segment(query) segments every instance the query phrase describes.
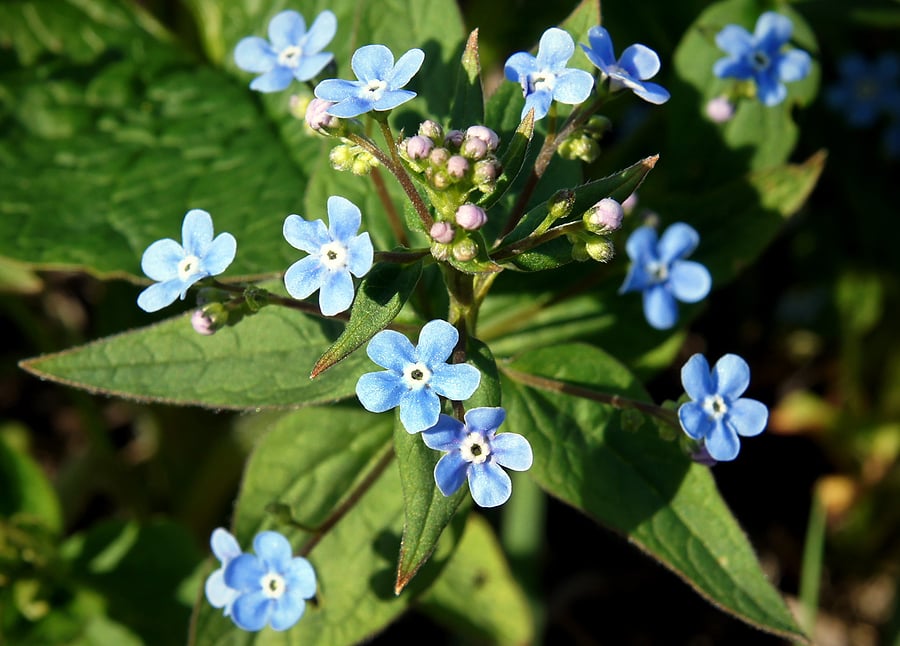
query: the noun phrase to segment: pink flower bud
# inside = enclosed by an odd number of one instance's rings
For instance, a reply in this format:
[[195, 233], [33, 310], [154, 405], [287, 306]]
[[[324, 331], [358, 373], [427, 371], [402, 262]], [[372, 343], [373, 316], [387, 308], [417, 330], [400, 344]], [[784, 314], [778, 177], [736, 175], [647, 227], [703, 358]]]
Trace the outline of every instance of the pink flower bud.
[[476, 138], [466, 138], [463, 142], [460, 148], [461, 154], [473, 160], [479, 160], [484, 158], [488, 152], [488, 147], [486, 143], [480, 139]]
[[191, 320], [191, 324], [194, 330], [198, 333], [205, 336], [213, 335], [218, 330], [218, 326], [213, 319], [202, 309], [197, 309], [192, 313]]
[[583, 219], [586, 227], [592, 232], [605, 234], [617, 230], [621, 225], [624, 214], [623, 207], [615, 200], [611, 198], [604, 198], [588, 210], [585, 214]]
[[426, 120], [421, 123], [418, 130], [418, 134], [428, 138], [435, 142], [440, 141], [443, 137], [443, 128], [437, 123], [431, 120]]
[[429, 233], [432, 239], [438, 242], [445, 244], [449, 243], [453, 240], [454, 234], [453, 226], [447, 222], [435, 222], [432, 226]]
[[426, 136], [416, 135], [406, 140], [406, 153], [410, 159], [423, 159], [429, 155], [434, 147], [432, 140]]
[[445, 148], [440, 147], [432, 150], [429, 156], [429, 159], [431, 163], [437, 166], [441, 166], [445, 165], [450, 157], [449, 151]]
[[720, 96], [710, 100], [705, 107], [706, 114], [710, 120], [716, 123], [724, 123], [728, 121], [733, 117], [735, 109], [734, 105], [724, 96]]
[[479, 229], [486, 223], [487, 219], [485, 211], [479, 207], [473, 204], [463, 204], [457, 210], [455, 216], [457, 224], [464, 229], [472, 231]]
[[467, 159], [458, 155], [452, 155], [447, 162], [447, 172], [452, 178], [459, 179], [465, 176], [466, 173], [469, 169], [469, 163]]
[[465, 137], [465, 133], [460, 130], [453, 129], [447, 132], [444, 141], [445, 144], [457, 148], [461, 145]]
[[466, 138], [472, 138], [479, 139], [485, 143], [489, 151], [494, 151], [499, 147], [500, 139], [496, 132], [485, 126], [477, 125], [469, 127], [466, 131]]
[[313, 130], [320, 131], [335, 126], [338, 122], [337, 118], [327, 113], [327, 110], [332, 107], [335, 103], [316, 98], [310, 101], [305, 113], [305, 119], [308, 126]]

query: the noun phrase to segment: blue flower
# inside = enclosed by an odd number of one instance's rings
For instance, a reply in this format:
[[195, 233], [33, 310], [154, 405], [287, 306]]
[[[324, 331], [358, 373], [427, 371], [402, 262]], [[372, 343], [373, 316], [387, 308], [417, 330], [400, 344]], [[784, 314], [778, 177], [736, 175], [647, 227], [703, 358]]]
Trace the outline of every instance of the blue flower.
[[294, 214], [288, 215], [283, 226], [283, 235], [292, 246], [310, 254], [288, 267], [284, 277], [285, 287], [291, 296], [298, 299], [306, 298], [319, 289], [319, 303], [322, 315], [331, 316], [349, 309], [354, 297], [354, 287], [351, 275], [362, 277], [369, 271], [373, 262], [373, 248], [368, 232], [357, 235], [361, 222], [361, 212], [353, 203], [343, 197], [331, 196], [327, 202], [329, 228], [320, 220], [310, 222]]
[[606, 29], [600, 26], [595, 26], [588, 31], [589, 46], [581, 45], [589, 60], [600, 69], [604, 78], [610, 78], [610, 90], [614, 92], [626, 88], [644, 100], [654, 104], [664, 104], [670, 97], [669, 92], [659, 84], [646, 82], [660, 71], [660, 60], [655, 51], [641, 44], [634, 44], [627, 47], [617, 61], [614, 53], [612, 40]]
[[224, 608], [224, 615], [228, 617], [231, 613], [231, 606], [240, 593], [225, 583], [224, 574], [228, 564], [243, 552], [233, 535], [223, 528], [218, 528], [212, 532], [210, 543], [212, 551], [221, 564], [219, 568], [209, 575], [205, 584], [205, 594], [210, 604], [216, 608]]
[[873, 125], [881, 114], [894, 115], [900, 114], [900, 57], [893, 53], [884, 53], [875, 61], [871, 63], [859, 54], [852, 54], [844, 57], [839, 61], [838, 68], [840, 80], [826, 91], [826, 101], [832, 109], [844, 111], [849, 124], [854, 127], [865, 127]]
[[439, 395], [454, 401], [463, 401], [472, 396], [480, 382], [480, 371], [473, 366], [464, 363], [454, 364], [447, 363], [458, 341], [458, 333], [454, 326], [443, 320], [432, 320], [422, 328], [416, 348], [403, 334], [390, 330], [383, 330], [374, 336], [367, 347], [368, 356], [376, 363], [388, 370], [361, 375], [355, 390], [363, 407], [372, 412], [384, 412], [399, 405], [400, 419], [407, 432], [414, 433], [425, 430], [437, 423], [440, 412]]
[[139, 294], [137, 304], [146, 312], [155, 312], [172, 303], [178, 298], [184, 299], [187, 291], [194, 283], [206, 277], [220, 274], [230, 265], [236, 255], [236, 239], [229, 233], [222, 233], [214, 238], [212, 218], [208, 212], [198, 209], [191, 209], [184, 217], [182, 228], [183, 247], [174, 240], [166, 238], [152, 243], [144, 252], [142, 258], [142, 269], [148, 277], [158, 282], [148, 287]]
[[786, 82], [800, 81], [810, 73], [811, 59], [807, 52], [797, 49], [784, 49], [793, 31], [792, 22], [786, 17], [774, 12], [765, 12], [759, 17], [752, 35], [743, 27], [736, 25], [726, 25], [716, 36], [716, 44], [729, 55], [715, 62], [713, 70], [718, 78], [735, 78], [741, 80], [754, 80], [758, 97], [764, 105], [771, 107], [781, 103], [787, 96]]
[[330, 114], [342, 118], [350, 118], [373, 110], [380, 111], [391, 110], [415, 97], [417, 93], [402, 89], [419, 70], [424, 60], [425, 53], [419, 49], [412, 49], [407, 52], [394, 65], [394, 56], [385, 45], [368, 45], [360, 48], [352, 55], [351, 66], [359, 81], [351, 81], [336, 79], [327, 79], [316, 85], [315, 97], [336, 103], [326, 111]]
[[695, 440], [703, 442], [709, 456], [718, 461], [731, 461], [738, 455], [740, 448], [739, 436], [749, 437], [760, 434], [766, 427], [768, 416], [768, 408], [759, 401], [740, 397], [748, 387], [750, 379], [750, 371], [746, 361], [737, 355], [727, 354], [720, 358], [711, 372], [705, 356], [695, 353], [683, 366], [681, 372], [682, 384], [692, 401], [682, 404], [678, 410], [679, 423], [686, 434]]
[[501, 467], [523, 472], [531, 467], [533, 459], [532, 449], [526, 438], [516, 433], [495, 433], [505, 419], [505, 409], [498, 407], [472, 408], [464, 414], [465, 424], [448, 415], [441, 415], [437, 424], [423, 433], [423, 440], [428, 447], [445, 452], [435, 467], [434, 474], [436, 483], [443, 494], [449, 496], [456, 492], [467, 478], [472, 498], [480, 507], [495, 507], [501, 505], [510, 498], [512, 485], [510, 478]]
[[536, 57], [526, 52], [518, 52], [509, 57], [505, 64], [505, 74], [507, 79], [518, 83], [522, 86], [525, 99], [525, 105], [520, 116], [524, 118], [533, 107], [535, 120], [541, 119], [547, 115], [552, 101], [575, 105], [585, 101], [593, 88], [593, 78], [589, 73], [582, 70], [566, 68], [566, 64], [575, 52], [575, 46], [572, 37], [564, 30], [557, 28], [549, 28], [541, 37]]
[[311, 564], [303, 557], [293, 557], [290, 544], [284, 536], [274, 531], [264, 531], [256, 535], [253, 543], [256, 554], [244, 553], [233, 558], [225, 568], [224, 583], [238, 593], [231, 605], [231, 618], [239, 628], [249, 631], [258, 631], [268, 624], [275, 630], [282, 631], [292, 627], [304, 614], [306, 601], [316, 594], [316, 576]]
[[699, 234], [691, 227], [683, 222], [669, 226], [658, 241], [655, 229], [646, 225], [636, 229], [626, 242], [626, 251], [633, 263], [619, 292], [643, 291], [643, 306], [646, 319], [651, 326], [658, 329], [669, 329], [677, 322], [678, 312], [676, 300], [689, 303], [699, 302], [707, 295], [711, 287], [711, 276], [703, 264], [683, 259], [693, 252], [699, 242]]
[[297, 11], [287, 10], [279, 13], [273, 17], [268, 26], [269, 42], [259, 37], [246, 37], [239, 42], [234, 53], [236, 64], [243, 70], [261, 74], [250, 83], [250, 89], [262, 92], [275, 92], [287, 88], [294, 79], [302, 82], [312, 79], [333, 59], [333, 53], [320, 51], [335, 37], [337, 22], [335, 15], [328, 10], [320, 13], [308, 31], [303, 17]]

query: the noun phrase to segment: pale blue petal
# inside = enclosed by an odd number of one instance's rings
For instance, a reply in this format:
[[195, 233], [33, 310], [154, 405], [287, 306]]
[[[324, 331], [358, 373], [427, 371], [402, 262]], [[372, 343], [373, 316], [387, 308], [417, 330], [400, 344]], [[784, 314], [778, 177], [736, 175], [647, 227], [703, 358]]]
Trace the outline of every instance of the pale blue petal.
[[224, 568], [220, 568], [211, 573], [206, 580], [204, 588], [205, 595], [210, 605], [216, 608], [226, 608], [226, 615], [231, 610], [227, 608], [240, 595], [239, 591], [229, 587], [225, 582], [224, 577]]
[[352, 237], [356, 235], [361, 225], [361, 213], [358, 207], [349, 200], [339, 196], [330, 196], [327, 201], [327, 208], [330, 236], [333, 240], [339, 241], [346, 246]]
[[353, 281], [348, 271], [332, 271], [325, 274], [319, 297], [319, 304], [321, 312], [324, 316], [333, 316], [349, 309], [352, 304], [355, 294]]
[[678, 222], [668, 227], [662, 235], [657, 246], [658, 259], [667, 265], [677, 259], [689, 256], [701, 241], [699, 235], [694, 228], [684, 223]]
[[277, 92], [285, 89], [291, 84], [294, 79], [293, 71], [290, 68], [282, 66], [276, 66], [267, 72], [251, 81], [249, 88], [255, 91], [266, 93]]
[[279, 573], [283, 572], [288, 568], [291, 561], [293, 559], [292, 548], [287, 538], [278, 532], [270, 531], [259, 532], [255, 537], [253, 544], [256, 555], [273, 570]]
[[287, 569], [282, 573], [286, 580], [290, 588], [297, 591], [303, 599], [308, 599], [314, 596], [316, 592], [316, 576], [313, 568], [309, 561], [302, 557], [294, 557], [291, 561]]
[[681, 381], [685, 391], [691, 399], [699, 402], [707, 397], [716, 393], [716, 386], [712, 379], [710, 369], [707, 360], [702, 354], [696, 353], [690, 357], [686, 363], [682, 366], [681, 373]]
[[749, 32], [744, 28], [740, 26], [731, 24], [724, 27], [715, 37], [716, 43], [720, 49], [724, 51], [733, 57], [740, 58], [744, 56], [754, 49], [754, 43], [753, 38]]
[[171, 239], [167, 238], [153, 242], [143, 253], [141, 264], [143, 272], [150, 278], [156, 281], [164, 281], [178, 277], [178, 265], [186, 256], [185, 252], [181, 245]]
[[300, 592], [288, 586], [281, 597], [274, 600], [273, 606], [269, 620], [270, 625], [274, 630], [279, 631], [287, 630], [297, 623], [304, 614], [306, 603]]
[[713, 430], [714, 424], [703, 408], [701, 403], [697, 402], [688, 402], [681, 405], [678, 410], [678, 416], [681, 427], [688, 436], [695, 440], [699, 441], [705, 439], [709, 433]]
[[384, 80], [393, 68], [394, 60], [392, 53], [386, 46], [378, 44], [362, 46], [354, 53], [351, 59], [351, 68], [359, 80], [366, 83], [372, 80]]
[[329, 53], [317, 53], [302, 57], [297, 67], [293, 69], [293, 77], [297, 80], [303, 82], [312, 79], [324, 69], [333, 58], [333, 54]]
[[389, 90], [396, 90], [405, 86], [419, 70], [424, 62], [425, 54], [422, 50], [414, 48], [402, 55], [388, 75], [384, 79], [388, 84]]
[[409, 101], [416, 97], [416, 93], [408, 90], [390, 90], [385, 92], [379, 99], [372, 104], [373, 109], [380, 111], [385, 111], [393, 109], [404, 103]]
[[651, 326], [660, 330], [669, 329], [674, 326], [678, 318], [678, 311], [677, 304], [671, 293], [664, 285], [660, 284], [649, 287], [643, 293], [643, 306], [646, 319]]
[[777, 72], [782, 81], [789, 82], [798, 81], [803, 79], [809, 74], [811, 67], [811, 57], [807, 52], [796, 49], [792, 49], [781, 56], [777, 63]]
[[467, 435], [467, 427], [456, 419], [447, 415], [441, 414], [436, 424], [423, 432], [422, 438], [426, 446], [433, 449], [443, 451], [458, 451], [461, 443]]
[[593, 63], [605, 73], [607, 73], [608, 68], [616, 63], [616, 60], [612, 41], [606, 29], [601, 26], [595, 26], [590, 29], [588, 33], [588, 37], [590, 45], [590, 49], [582, 45], [582, 47], [589, 59]]
[[706, 297], [711, 289], [712, 281], [710, 273], [705, 266], [694, 261], [684, 260], [677, 260], [669, 267], [669, 286], [675, 298], [682, 302], [691, 303], [698, 302]]
[[532, 447], [524, 436], [514, 433], [501, 433], [495, 437], [491, 443], [491, 450], [499, 465], [517, 471], [526, 471], [532, 466], [533, 460]]
[[745, 59], [723, 58], [715, 62], [713, 68], [714, 75], [719, 78], [734, 78], [740, 80], [752, 79], [755, 75], [755, 71], [749, 63]]
[[790, 19], [776, 12], [769, 11], [764, 13], [758, 18], [754, 31], [754, 36], [758, 46], [773, 52], [778, 51], [782, 45], [790, 40], [793, 29], [792, 23]]
[[570, 33], [555, 27], [546, 30], [540, 39], [538, 53], [536, 57], [538, 67], [543, 70], [555, 72], [562, 70], [575, 51], [575, 45]]
[[351, 240], [348, 246], [348, 269], [355, 277], [362, 277], [367, 274], [373, 265], [374, 251], [373, 246], [368, 233], [364, 232]]
[[739, 435], [747, 437], [758, 435], [765, 429], [768, 419], [768, 408], [759, 401], [747, 398], [741, 398], [731, 403], [728, 413], [728, 422]]
[[292, 264], [284, 274], [284, 284], [289, 294], [295, 299], [305, 299], [321, 287], [327, 276], [327, 270], [321, 263], [320, 259], [315, 256], [307, 256]]
[[296, 248], [310, 254], [319, 252], [323, 246], [332, 241], [325, 224], [322, 220], [308, 221], [295, 214], [291, 214], [285, 220], [283, 227], [283, 235], [287, 242]]
[[217, 528], [212, 533], [210, 541], [211, 549], [216, 558], [224, 565], [234, 558], [242, 553], [239, 543], [231, 533], [222, 528]]
[[636, 263], [641, 265], [645, 265], [649, 262], [655, 262], [659, 260], [657, 249], [658, 240], [656, 230], [648, 226], [641, 226], [634, 231], [629, 237], [626, 242], [626, 252], [629, 258]]
[[408, 433], [417, 433], [433, 426], [437, 423], [440, 412], [440, 402], [438, 396], [428, 387], [415, 390], [409, 390], [401, 396], [399, 409], [401, 422]]
[[367, 346], [367, 353], [371, 360], [380, 366], [393, 371], [399, 375], [403, 373], [406, 366], [417, 362], [415, 348], [406, 336], [394, 330], [383, 330], [374, 335]]
[[[337, 30], [337, 19], [334, 13], [327, 10], [320, 13], [316, 18], [310, 27], [303, 44], [304, 55], [315, 55], [331, 42], [335, 35]], [[328, 54], [329, 58], [333, 55]]]
[[547, 90], [543, 90], [533, 92], [527, 95], [521, 115], [523, 120], [530, 110], [534, 109], [534, 118], [536, 121], [545, 117], [549, 111], [552, 100], [552, 94]]
[[201, 259], [203, 272], [207, 275], [215, 276], [224, 272], [234, 259], [236, 254], [236, 239], [231, 234], [226, 232], [221, 234], [216, 237], [208, 248], [205, 254]]
[[484, 508], [496, 507], [506, 502], [511, 495], [512, 485], [510, 478], [503, 469], [494, 462], [489, 460], [481, 464], [471, 464], [468, 473], [469, 486], [472, 497], [476, 504]]
[[668, 101], [670, 97], [670, 93], [664, 88], [657, 84], [649, 82], [643, 82], [639, 87], [631, 88], [635, 95], [648, 102], [656, 105], [660, 105]]
[[449, 496], [455, 493], [462, 485], [466, 478], [469, 465], [470, 464], [463, 460], [459, 451], [454, 451], [444, 455], [437, 463], [434, 470], [434, 476], [436, 484], [444, 496]]
[[729, 461], [734, 459], [738, 455], [740, 448], [740, 440], [735, 432], [720, 420], [713, 423], [711, 432], [706, 436], [705, 445], [709, 454], [718, 461]]
[[179, 295], [186, 286], [183, 282], [177, 279], [174, 279], [162, 282], [155, 283], [142, 291], [138, 296], [137, 303], [140, 308], [147, 312], [155, 312], [169, 305], [178, 299]]
[[561, 71], [557, 76], [557, 81], [553, 91], [553, 99], [561, 103], [574, 105], [584, 102], [590, 95], [594, 85], [594, 80], [592, 75], [582, 70], [574, 69], [569, 69]]
[[361, 83], [340, 79], [327, 79], [322, 81], [315, 87], [314, 92], [315, 96], [323, 100], [337, 102], [357, 96], [361, 87]]
[[448, 361], [459, 339], [458, 332], [455, 327], [446, 321], [435, 319], [427, 323], [419, 333], [416, 357], [433, 371], [438, 364]]
[[248, 631], [258, 631], [266, 626], [271, 609], [269, 600], [260, 590], [255, 592], [242, 595], [236, 600], [232, 607], [232, 619], [239, 628]]
[[468, 410], [464, 416], [466, 426], [470, 432], [477, 432], [483, 435], [494, 432], [502, 425], [506, 417], [505, 409], [501, 407], [479, 407]]
[[200, 209], [191, 209], [184, 217], [182, 228], [182, 238], [184, 250], [187, 255], [202, 257], [212, 241], [214, 232], [212, 219], [209, 213]]
[[510, 56], [505, 63], [505, 75], [507, 79], [518, 83], [522, 83], [522, 78], [538, 71], [538, 65], [535, 57], [526, 52], [519, 52]]
[[655, 51], [641, 44], [633, 44], [624, 50], [619, 60], [620, 66], [626, 70], [634, 77], [641, 80], [645, 80], [654, 77], [659, 71], [661, 66], [659, 57]]
[[306, 32], [306, 27], [304, 18], [297, 11], [291, 10], [287, 10], [279, 13], [274, 16], [269, 23], [268, 28], [268, 33], [269, 39], [273, 47], [276, 51], [280, 51], [290, 46], [295, 46], [299, 44]]
[[267, 571], [261, 560], [256, 555], [245, 553], [238, 556], [231, 561], [225, 569], [224, 577], [226, 585], [237, 590], [244, 592], [254, 591], [260, 588], [260, 581]]
[[715, 364], [711, 373], [711, 383], [715, 392], [730, 401], [739, 398], [746, 390], [750, 382], [750, 370], [746, 361], [738, 355], [732, 354], [725, 354]]
[[403, 395], [409, 390], [398, 376], [392, 372], [384, 371], [363, 374], [359, 379], [356, 386], [356, 394], [363, 407], [370, 412], [381, 413], [400, 405]]
[[464, 363], [456, 364], [448, 364], [444, 363], [436, 365], [432, 369], [433, 373], [430, 385], [439, 395], [454, 401], [464, 401], [473, 395], [480, 382], [481, 375], [479, 370], [473, 366]]
[[243, 70], [255, 73], [264, 73], [273, 68], [277, 63], [277, 55], [268, 42], [259, 37], [244, 37], [237, 45], [234, 52], [234, 57], [236, 65]]
[[339, 118], [350, 118], [355, 117], [370, 111], [374, 108], [373, 102], [369, 100], [356, 97], [352, 97], [341, 101], [327, 109], [326, 113]]

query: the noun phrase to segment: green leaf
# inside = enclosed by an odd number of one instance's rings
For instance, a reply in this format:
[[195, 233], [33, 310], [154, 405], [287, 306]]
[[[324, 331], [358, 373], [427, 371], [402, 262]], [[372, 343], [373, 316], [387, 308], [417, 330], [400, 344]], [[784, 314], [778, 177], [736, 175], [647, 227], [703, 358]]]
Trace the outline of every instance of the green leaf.
[[501, 398], [502, 394], [498, 369], [491, 350], [488, 345], [476, 338], [470, 336], [467, 340], [467, 362], [475, 366], [481, 372], [481, 379], [478, 387], [471, 397], [465, 401], [466, 409], [478, 407], [496, 407], [501, 405]]
[[534, 626], [528, 602], [521, 588], [512, 576], [502, 548], [489, 524], [481, 515], [469, 514], [464, 533], [457, 549], [438, 580], [422, 597], [419, 608], [468, 642], [517, 645], [534, 643]]
[[212, 336], [200, 336], [193, 330], [187, 314], [154, 325], [103, 339], [68, 350], [23, 361], [20, 366], [37, 376], [94, 392], [141, 400], [229, 409], [281, 408], [336, 401], [353, 395], [357, 378], [370, 363], [364, 355], [350, 357], [321, 377], [311, 381], [308, 375], [316, 360], [336, 339], [342, 328], [339, 322], [316, 318], [278, 306], [269, 306], [233, 327], [225, 327]]
[[450, 124], [458, 128], [463, 128], [473, 125], [483, 124], [484, 118], [484, 99], [481, 78], [481, 68], [478, 49], [478, 29], [474, 29], [469, 35], [461, 59], [461, 68], [458, 73], [456, 85], [456, 91], [451, 112]]
[[330, 367], [345, 358], [393, 321], [405, 304], [414, 290], [421, 276], [423, 263], [419, 261], [408, 265], [396, 263], [379, 263], [374, 266], [358, 288], [351, 311], [349, 322], [338, 339], [318, 360], [312, 370], [311, 377], [315, 378]]
[[523, 166], [527, 151], [534, 133], [534, 112], [530, 110], [516, 129], [500, 160], [502, 168], [502, 172], [496, 183], [494, 191], [482, 197], [477, 203], [486, 210], [498, 202], [518, 176]]
[[63, 529], [62, 513], [59, 500], [52, 485], [38, 463], [33, 460], [27, 450], [28, 429], [7, 423], [0, 430], [0, 490], [3, 494], [0, 498], [0, 517], [8, 518], [18, 514], [23, 514], [37, 518], [47, 530], [57, 534]]
[[[353, 645], [373, 635], [401, 614], [422, 590], [432, 583], [449, 556], [458, 535], [443, 543], [404, 595], [393, 594], [403, 515], [403, 505], [398, 471], [391, 462], [390, 446], [393, 416], [375, 416], [356, 407], [329, 407], [282, 413], [258, 442], [249, 460], [234, 516], [235, 536], [246, 549], [256, 533], [270, 528], [285, 534], [298, 554], [306, 555], [315, 569], [318, 581], [316, 600], [307, 604], [305, 615], [292, 629], [281, 634], [267, 629], [255, 634], [242, 631], [200, 597], [195, 610], [190, 642], [194, 646], [218, 645], [321, 644], [329, 646]], [[281, 516], [264, 511], [274, 503], [288, 508], [298, 524], [319, 528], [313, 532], [279, 521]]]
[[767, 580], [746, 538], [717, 491], [708, 469], [691, 462], [674, 442], [662, 441], [651, 423], [630, 431], [623, 430], [620, 411], [598, 399], [605, 393], [645, 402], [648, 396], [627, 369], [601, 350], [583, 345], [564, 345], [531, 351], [502, 366], [505, 402], [510, 426], [525, 434], [533, 446], [535, 461], [530, 473], [545, 490], [621, 533], [684, 580], [709, 601], [753, 626], [789, 638], [804, 638], [777, 591]]

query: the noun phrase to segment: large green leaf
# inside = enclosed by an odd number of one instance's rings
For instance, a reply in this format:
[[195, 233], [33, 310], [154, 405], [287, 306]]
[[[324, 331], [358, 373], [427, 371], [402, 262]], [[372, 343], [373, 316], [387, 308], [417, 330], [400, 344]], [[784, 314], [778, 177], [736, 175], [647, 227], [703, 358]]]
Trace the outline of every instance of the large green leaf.
[[201, 336], [194, 331], [187, 315], [61, 352], [23, 361], [21, 366], [35, 375], [95, 392], [142, 400], [230, 409], [248, 409], [297, 406], [334, 401], [354, 395], [356, 378], [371, 364], [362, 353], [350, 357], [320, 377], [311, 381], [309, 374], [315, 362], [337, 337], [343, 325], [333, 320], [324, 320], [278, 306], [269, 306], [233, 327], [225, 327], [212, 336]]
[[530, 473], [545, 490], [626, 536], [633, 543], [666, 566], [718, 607], [757, 627], [789, 638], [803, 637], [783, 601], [764, 575], [749, 543], [719, 494], [707, 468], [692, 463], [675, 442], [661, 440], [654, 424], [645, 422], [639, 430], [624, 429], [620, 411], [591, 397], [600, 392], [646, 402], [648, 396], [627, 369], [600, 349], [574, 344], [533, 350], [500, 367], [504, 377], [504, 398], [510, 426], [525, 435], [533, 445], [535, 460]]
[[0, 518], [8, 518], [17, 514], [22, 514], [38, 519], [45, 528], [54, 533], [58, 533], [63, 529], [62, 513], [59, 500], [50, 482], [40, 466], [29, 454], [27, 448], [27, 429], [9, 423], [0, 428], [0, 490], [3, 494], [0, 498]]

